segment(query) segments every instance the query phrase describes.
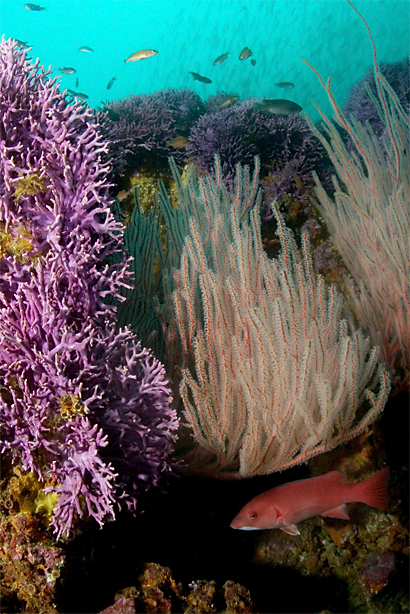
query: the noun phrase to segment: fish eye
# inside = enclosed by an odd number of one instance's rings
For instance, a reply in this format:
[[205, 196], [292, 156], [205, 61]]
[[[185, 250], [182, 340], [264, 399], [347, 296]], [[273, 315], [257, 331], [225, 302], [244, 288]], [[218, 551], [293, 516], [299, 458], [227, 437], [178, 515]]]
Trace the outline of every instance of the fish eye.
[[256, 512], [252, 512], [249, 514], [249, 518], [253, 520], [254, 519], [257, 517], [257, 513]]

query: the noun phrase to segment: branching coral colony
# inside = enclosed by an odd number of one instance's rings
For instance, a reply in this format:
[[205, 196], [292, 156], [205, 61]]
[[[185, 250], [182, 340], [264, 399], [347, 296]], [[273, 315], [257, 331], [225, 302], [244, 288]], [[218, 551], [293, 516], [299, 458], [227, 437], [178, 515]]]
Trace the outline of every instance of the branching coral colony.
[[1, 239], [0, 281], [0, 440], [2, 453], [18, 468], [36, 473], [45, 493], [55, 493], [52, 524], [58, 537], [69, 532], [76, 517], [87, 513], [101, 524], [114, 517], [116, 504], [135, 510], [139, 493], [157, 484], [162, 474], [171, 471], [168, 461], [178, 424], [163, 366], [142, 346], [128, 329], [118, 330], [113, 322], [114, 309], [103, 302], [107, 295], [119, 297], [119, 290], [129, 279], [127, 263], [119, 256], [117, 264], [107, 264], [107, 258], [117, 252], [122, 229], [110, 212], [107, 176], [108, 168], [100, 160], [107, 147], [91, 122], [91, 113], [80, 104], [68, 105], [47, 72], [26, 60], [26, 51], [20, 51], [12, 41], [3, 41], [0, 46], [0, 217]]

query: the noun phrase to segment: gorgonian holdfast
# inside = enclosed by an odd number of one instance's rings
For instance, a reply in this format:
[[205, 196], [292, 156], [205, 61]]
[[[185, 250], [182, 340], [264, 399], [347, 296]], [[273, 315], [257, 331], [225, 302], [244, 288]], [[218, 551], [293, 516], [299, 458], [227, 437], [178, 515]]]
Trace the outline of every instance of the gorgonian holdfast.
[[81, 516], [86, 512], [101, 524], [114, 516], [115, 503], [135, 510], [139, 492], [157, 484], [161, 475], [170, 471], [168, 460], [178, 422], [171, 405], [171, 395], [162, 365], [141, 346], [128, 329], [118, 331], [113, 321], [114, 308], [103, 301], [106, 295], [120, 298], [118, 290], [130, 280], [127, 264], [123, 257], [118, 264], [109, 264], [107, 258], [119, 249], [122, 228], [111, 215], [107, 176], [110, 167], [100, 161], [108, 148], [91, 121], [92, 114], [81, 102], [68, 106], [54, 79], [36, 63], [30, 66], [25, 53], [9, 40], [0, 43], [0, 167], [2, 179], [0, 191], [0, 447], [23, 471], [34, 471], [45, 484], [44, 493], [56, 493], [52, 524], [58, 537], [69, 533], [76, 515]]

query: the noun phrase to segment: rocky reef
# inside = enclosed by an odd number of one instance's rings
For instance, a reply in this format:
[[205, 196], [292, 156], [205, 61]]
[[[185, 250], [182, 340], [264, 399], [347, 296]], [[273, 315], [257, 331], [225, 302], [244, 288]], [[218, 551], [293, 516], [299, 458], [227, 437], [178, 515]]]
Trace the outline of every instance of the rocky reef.
[[[243, 504], [257, 494], [284, 481], [281, 474], [234, 482], [174, 475], [179, 471], [171, 457], [179, 424], [165, 368], [128, 328], [117, 327], [115, 306], [123, 300], [122, 290], [132, 283], [129, 263], [122, 245], [124, 228], [111, 212], [115, 195], [123, 222], [129, 223], [134, 206], [134, 187], [146, 210], [155, 205], [158, 178], [172, 189], [167, 157], [172, 154], [179, 169], [193, 161], [200, 173], [210, 172], [214, 154], [220, 154], [228, 185], [238, 162], [252, 164], [254, 154], [261, 155], [261, 185], [266, 205], [274, 197], [298, 239], [305, 230], [310, 235], [315, 267], [330, 280], [345, 284], [346, 270], [312, 201], [314, 169], [326, 181], [331, 169], [327, 156], [301, 116], [268, 116], [255, 109], [252, 99], [241, 101], [226, 92], [204, 102], [190, 90], [161, 92], [108, 104], [98, 115], [82, 103], [68, 103], [50, 74], [27, 60], [26, 51], [5, 40], [0, 44], [0, 440], [2, 455], [0, 505], [0, 552], [2, 612], [133, 614], [139, 612], [337, 612], [388, 613], [408, 611], [408, 393], [404, 392], [389, 401], [381, 420], [359, 438], [286, 474], [289, 481], [318, 475], [334, 469], [346, 472], [350, 481], [360, 481], [387, 463], [391, 468], [390, 509], [386, 512], [351, 503], [348, 521], [317, 517], [301, 522], [301, 536], [290, 536], [280, 531], [236, 532], [228, 525]], [[262, 222], [263, 246], [271, 257], [279, 251], [274, 222], [266, 214]]]

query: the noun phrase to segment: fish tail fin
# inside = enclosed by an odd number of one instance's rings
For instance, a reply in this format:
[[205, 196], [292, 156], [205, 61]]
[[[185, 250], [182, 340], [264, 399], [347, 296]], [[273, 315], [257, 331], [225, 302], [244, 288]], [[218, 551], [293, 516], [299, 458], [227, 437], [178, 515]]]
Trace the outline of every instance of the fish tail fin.
[[370, 506], [380, 509], [387, 510], [388, 508], [388, 492], [387, 490], [389, 478], [389, 467], [386, 467], [357, 485], [358, 487], [358, 496], [357, 500]]

